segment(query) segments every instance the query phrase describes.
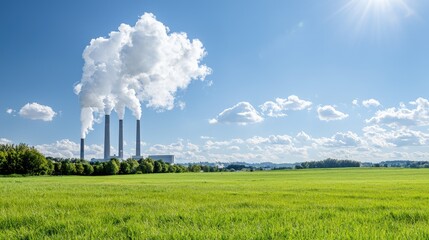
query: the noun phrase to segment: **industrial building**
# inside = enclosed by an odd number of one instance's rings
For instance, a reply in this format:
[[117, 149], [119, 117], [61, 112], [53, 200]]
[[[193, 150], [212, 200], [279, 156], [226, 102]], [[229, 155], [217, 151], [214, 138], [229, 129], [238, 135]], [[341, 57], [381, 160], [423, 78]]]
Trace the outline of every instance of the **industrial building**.
[[173, 164], [174, 164], [175, 158], [175, 156], [173, 155], [149, 155], [148, 158], [155, 160], [161, 160], [166, 163]]

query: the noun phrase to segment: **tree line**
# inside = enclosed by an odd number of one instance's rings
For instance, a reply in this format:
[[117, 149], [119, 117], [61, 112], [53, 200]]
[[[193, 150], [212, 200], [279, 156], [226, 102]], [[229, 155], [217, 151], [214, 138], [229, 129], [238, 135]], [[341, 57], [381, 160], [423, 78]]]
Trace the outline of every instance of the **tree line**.
[[[14, 145], [12, 144], [0, 145], [0, 175], [20, 174], [23, 175], [87, 175], [85, 176], [100, 175], [133, 174], [168, 173], [197, 172], [214, 172], [240, 170], [246, 167], [243, 165], [231, 165], [225, 168], [219, 168], [216, 166], [211, 166], [199, 164], [193, 164], [186, 166], [182, 165], [165, 163], [161, 160], [155, 160], [147, 158], [138, 160], [130, 159], [122, 161], [115, 159], [105, 162], [90, 162], [79, 159], [67, 159], [47, 157], [43, 156], [38, 150], [25, 144]], [[339, 160], [329, 158], [321, 161], [305, 162], [296, 165], [294, 169], [317, 168], [335, 168], [360, 167], [361, 163], [357, 161], [347, 160]]]
[[360, 167], [361, 163], [357, 161], [349, 160], [339, 160], [330, 158], [320, 161], [304, 162], [295, 166], [296, 169], [316, 168], [341, 168], [356, 167]]
[[78, 159], [65, 159], [47, 158], [52, 161], [54, 166], [52, 173], [52, 175], [106, 175], [129, 174], [158, 173], [179, 173], [187, 171], [186, 167], [178, 165], [172, 165], [161, 160], [143, 159], [138, 160], [130, 159], [120, 161], [117, 159], [112, 159], [106, 162], [98, 162], [92, 163]]
[[115, 159], [105, 162], [90, 162], [79, 159], [69, 159], [46, 157], [33, 147], [23, 144], [16, 145], [10, 144], [0, 145], [0, 175], [20, 174], [23, 175], [84, 175], [88, 176], [97, 175], [136, 174], [165, 173], [200, 172], [213, 172], [222, 171], [218, 167], [193, 164], [187, 166], [170, 164], [159, 160], [155, 160], [147, 158], [138, 160], [130, 159], [122, 161]]

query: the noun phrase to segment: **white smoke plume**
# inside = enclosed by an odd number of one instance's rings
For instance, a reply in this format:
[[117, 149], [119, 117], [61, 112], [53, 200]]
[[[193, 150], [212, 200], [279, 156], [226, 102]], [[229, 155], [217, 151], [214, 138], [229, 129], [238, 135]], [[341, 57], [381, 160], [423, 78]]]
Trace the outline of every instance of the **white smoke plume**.
[[108, 37], [100, 37], [92, 40], [83, 52], [84, 66], [81, 80], [74, 88], [75, 92], [79, 97], [81, 108], [82, 138], [91, 130], [94, 122], [94, 114], [101, 113], [110, 114], [112, 110], [116, 111], [120, 119], [123, 119], [126, 108], [130, 109], [137, 119], [141, 119], [141, 103], [146, 103], [146, 107], [162, 110], [170, 110], [174, 108], [175, 95], [178, 90], [187, 88], [192, 80], [203, 80], [211, 73], [211, 69], [205, 65], [199, 64], [206, 54], [203, 44], [197, 39], [190, 40], [185, 33], [170, 33], [169, 28], [157, 20], [153, 14], [145, 13], [134, 26], [123, 24], [119, 26], [118, 31], [111, 32]]

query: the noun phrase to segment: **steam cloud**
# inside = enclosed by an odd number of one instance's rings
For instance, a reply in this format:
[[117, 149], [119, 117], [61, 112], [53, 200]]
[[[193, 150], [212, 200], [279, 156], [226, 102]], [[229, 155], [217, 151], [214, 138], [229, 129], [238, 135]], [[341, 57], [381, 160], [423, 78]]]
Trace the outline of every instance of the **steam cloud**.
[[119, 26], [118, 31], [111, 32], [107, 38], [101, 37], [92, 40], [83, 52], [84, 66], [81, 80], [73, 89], [79, 97], [81, 109], [82, 139], [91, 130], [94, 122], [94, 114], [101, 113], [110, 114], [114, 109], [120, 119], [124, 118], [125, 108], [129, 108], [137, 119], [141, 119], [141, 103], [145, 102], [147, 107], [159, 110], [170, 110], [174, 108], [175, 94], [179, 89], [186, 89], [192, 80], [204, 79], [211, 73], [211, 69], [205, 65], [199, 63], [206, 54], [202, 43], [197, 39], [189, 40], [186, 33], [169, 33], [169, 28], [157, 20], [153, 14], [145, 13], [134, 26], [123, 24]]

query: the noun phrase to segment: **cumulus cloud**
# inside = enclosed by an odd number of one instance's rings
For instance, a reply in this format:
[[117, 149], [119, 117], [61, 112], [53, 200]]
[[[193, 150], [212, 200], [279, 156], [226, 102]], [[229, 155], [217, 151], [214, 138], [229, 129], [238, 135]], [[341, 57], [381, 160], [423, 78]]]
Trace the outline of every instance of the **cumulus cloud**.
[[240, 147], [238, 146], [231, 146], [227, 148], [230, 150], [235, 151], [239, 151], [240, 149]]
[[325, 105], [327, 106], [319, 107], [318, 107], [317, 111], [319, 119], [323, 121], [327, 121], [342, 120], [348, 117], [350, 115], [341, 112], [335, 109], [335, 107], [330, 105]]
[[352, 102], [353, 105], [355, 106], [359, 106], [359, 104], [358, 99], [354, 99]]
[[362, 101], [362, 105], [367, 108], [373, 107], [377, 107], [381, 105], [379, 101], [375, 99], [370, 99]]
[[293, 137], [286, 135], [271, 135], [269, 136], [256, 136], [246, 139], [234, 139], [218, 141], [207, 140], [202, 149], [204, 150], [198, 154], [206, 156], [204, 158], [213, 161], [221, 161], [223, 162], [236, 161], [261, 162], [262, 161], [285, 162], [290, 161], [297, 161], [297, 159], [304, 159], [307, 155], [307, 147], [299, 147], [295, 146]]
[[307, 142], [311, 140], [311, 136], [306, 133], [303, 131], [300, 132], [296, 135], [295, 140], [299, 141], [299, 142], [303, 143]]
[[33, 120], [52, 121], [56, 114], [57, 114], [51, 107], [43, 105], [34, 102], [32, 103], [28, 103], [21, 108], [19, 112], [19, 114], [21, 117]]
[[[36, 145], [35, 148], [39, 151], [46, 156], [56, 157], [61, 158], [78, 158], [80, 155], [80, 144], [72, 141], [68, 139], [63, 139], [53, 143]], [[104, 149], [102, 145], [85, 145], [85, 158], [87, 159], [98, 158], [103, 155]]]
[[255, 145], [264, 144], [271, 144], [284, 145], [288, 145], [292, 144], [293, 139], [291, 136], [285, 135], [271, 135], [267, 137], [255, 136], [251, 138], [249, 138], [244, 142]]
[[330, 147], [334, 148], [343, 147], [356, 147], [360, 145], [361, 145], [362, 141], [359, 136], [355, 133], [349, 131], [345, 133], [341, 132], [336, 133], [335, 135], [330, 138], [325, 138], [317, 139], [316, 142], [325, 147]]
[[[122, 23], [116, 31], [112, 31], [108, 37], [100, 37], [92, 40], [83, 52], [84, 66], [81, 80], [74, 88], [75, 92], [79, 97], [81, 107], [82, 137], [85, 137], [95, 121], [93, 114], [101, 113], [110, 114], [113, 109], [118, 113], [119, 118], [123, 120], [125, 108], [129, 108], [138, 120], [141, 116], [141, 103], [145, 102], [147, 107], [159, 110], [170, 110], [174, 108], [176, 91], [186, 89], [193, 80], [203, 80], [211, 73], [211, 69], [200, 63], [206, 52], [201, 42], [197, 39], [190, 40], [185, 33], [170, 32], [168, 27], [156, 19], [153, 14], [146, 13], [132, 26]], [[178, 103], [179, 108], [185, 105]]]
[[213, 137], [205, 136], [200, 136], [200, 139], [204, 140], [213, 139]]
[[260, 114], [250, 103], [246, 102], [241, 102], [230, 108], [226, 109], [219, 114], [216, 118], [209, 120], [209, 124], [226, 123], [233, 123], [241, 125], [245, 125], [249, 124], [262, 122], [264, 119]]
[[15, 110], [9, 108], [9, 109], [6, 110], [7, 115], [8, 114], [11, 114], [15, 112]]
[[0, 138], [0, 144], [11, 144], [14, 143], [10, 140], [5, 138]]
[[176, 159], [183, 162], [196, 162], [209, 161], [206, 155], [201, 154], [200, 146], [199, 146], [188, 141], [181, 139], [177, 140], [179, 141], [169, 144], [157, 144], [150, 146], [148, 150], [150, 154], [174, 154]]
[[429, 134], [424, 133], [420, 131], [417, 131], [405, 128], [395, 131], [391, 132], [391, 138], [386, 140], [389, 142], [399, 147], [406, 146], [423, 146], [427, 145], [429, 138]]
[[423, 98], [419, 98], [414, 101], [410, 102], [410, 107], [408, 107], [404, 104], [400, 104], [399, 108], [395, 108], [395, 107], [377, 111], [373, 117], [366, 120], [367, 123], [374, 124], [378, 124], [392, 126], [429, 126], [429, 101]]
[[276, 98], [275, 102], [271, 101], [268, 101], [261, 105], [260, 107], [263, 113], [268, 116], [273, 117], [282, 117], [287, 116], [286, 111], [291, 110], [295, 111], [304, 110], [309, 108], [312, 106], [312, 102], [300, 99], [298, 96], [292, 95], [286, 99], [280, 98]]
[[260, 107], [262, 111], [262, 113], [270, 117], [284, 117], [288, 115], [282, 111], [284, 111], [280, 105], [275, 102], [269, 101], [268, 101], [261, 105]]
[[419, 131], [410, 129], [406, 127], [394, 128], [384, 128], [377, 125], [363, 127], [364, 135], [371, 143], [373, 145], [379, 148], [394, 147], [419, 146], [425, 146], [429, 141], [429, 134]]
[[203, 148], [206, 150], [221, 149], [225, 149], [229, 146], [233, 145], [242, 144], [244, 141], [241, 139], [232, 139], [228, 141], [219, 141], [207, 140], [205, 143]]

